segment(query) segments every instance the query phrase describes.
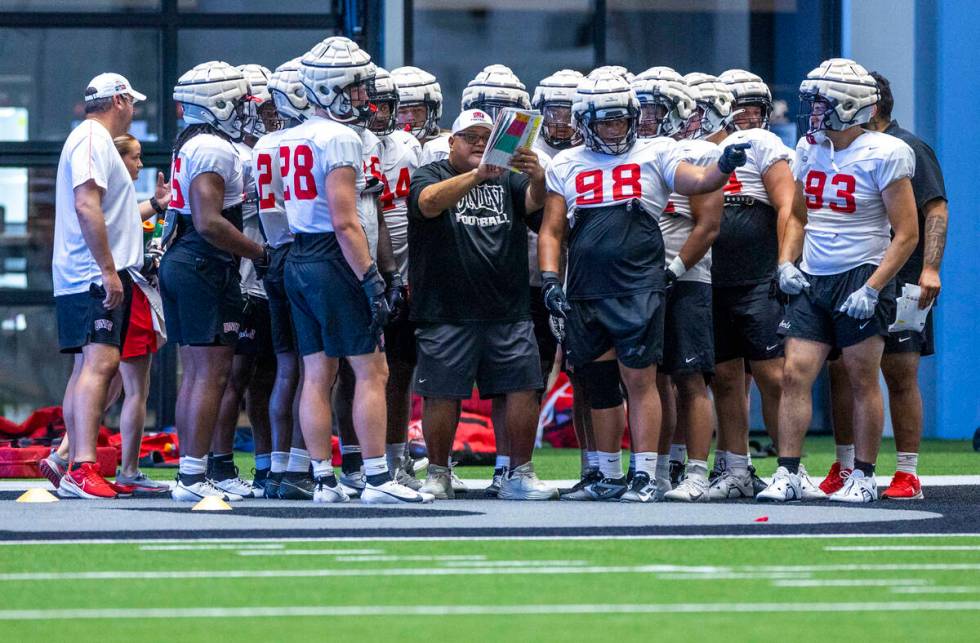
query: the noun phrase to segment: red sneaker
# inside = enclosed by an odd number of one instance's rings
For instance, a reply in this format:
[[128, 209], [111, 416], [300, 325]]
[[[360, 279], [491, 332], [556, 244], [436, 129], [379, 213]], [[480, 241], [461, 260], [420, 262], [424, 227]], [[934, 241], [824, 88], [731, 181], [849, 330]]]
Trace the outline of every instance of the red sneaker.
[[136, 487], [112, 481], [106, 480], [106, 482], [116, 493], [118, 497], [133, 497]]
[[38, 466], [39, 472], [53, 485], [55, 489], [59, 488], [61, 480], [67, 469], [59, 464], [53, 457], [50, 456], [39, 461]]
[[74, 497], [90, 499], [115, 499], [118, 494], [99, 472], [96, 463], [86, 462], [80, 464], [79, 468], [67, 472], [62, 478], [58, 492], [59, 496], [66, 497]]
[[829, 496], [843, 488], [844, 484], [851, 473], [852, 469], [842, 469], [839, 461], [834, 463], [826, 476], [819, 486], [822, 491]]
[[923, 494], [920, 481], [916, 475], [901, 471], [897, 471], [894, 475], [889, 487], [883, 492], [882, 497], [885, 498], [899, 500], [914, 500], [923, 499]]

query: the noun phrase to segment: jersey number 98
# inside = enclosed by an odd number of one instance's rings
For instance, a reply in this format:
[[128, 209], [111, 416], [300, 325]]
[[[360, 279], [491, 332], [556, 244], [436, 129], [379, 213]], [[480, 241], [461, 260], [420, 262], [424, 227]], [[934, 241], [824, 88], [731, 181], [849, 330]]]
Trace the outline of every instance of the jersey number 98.
[[[626, 164], [614, 167], [611, 171], [612, 183], [612, 201], [639, 198], [643, 195], [640, 181], [641, 171], [639, 164]], [[603, 170], [597, 169], [581, 172], [575, 176], [575, 181], [577, 197], [575, 205], [589, 205], [600, 204], [604, 202], [603, 184], [604, 183]]]

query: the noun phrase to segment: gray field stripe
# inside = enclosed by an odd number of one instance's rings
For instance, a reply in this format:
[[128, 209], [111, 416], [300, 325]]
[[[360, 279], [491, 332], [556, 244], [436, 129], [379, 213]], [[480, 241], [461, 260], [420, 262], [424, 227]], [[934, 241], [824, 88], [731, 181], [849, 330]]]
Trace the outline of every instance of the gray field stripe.
[[699, 613], [817, 612], [821, 613], [897, 611], [980, 611], [980, 601], [897, 601], [893, 602], [779, 603], [714, 603], [596, 604], [480, 605], [316, 606], [268, 607], [158, 608], [141, 608], [0, 610], [0, 620], [38, 620], [188, 618], [268, 618], [286, 617], [441, 616], [494, 615], [540, 615], [571, 614], [603, 617], [608, 614]]

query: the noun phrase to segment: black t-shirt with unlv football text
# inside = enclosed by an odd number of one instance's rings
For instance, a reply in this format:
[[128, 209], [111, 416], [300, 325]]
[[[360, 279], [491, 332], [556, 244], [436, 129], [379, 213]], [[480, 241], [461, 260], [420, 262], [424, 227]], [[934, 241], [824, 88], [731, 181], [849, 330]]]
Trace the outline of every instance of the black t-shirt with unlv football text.
[[478, 184], [453, 207], [432, 218], [424, 218], [417, 203], [424, 188], [459, 175], [446, 158], [423, 166], [412, 175], [408, 206], [409, 282], [411, 286], [411, 319], [420, 322], [457, 323], [478, 322], [510, 322], [530, 319], [528, 253], [525, 196], [530, 181], [527, 175], [507, 171], [501, 177]]

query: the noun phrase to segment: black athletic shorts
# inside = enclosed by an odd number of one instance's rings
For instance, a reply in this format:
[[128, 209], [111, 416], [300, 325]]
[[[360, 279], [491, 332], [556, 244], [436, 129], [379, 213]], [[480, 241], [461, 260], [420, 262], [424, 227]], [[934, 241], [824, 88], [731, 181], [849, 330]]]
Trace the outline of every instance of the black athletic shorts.
[[531, 314], [535, 336], [538, 346], [543, 379], [547, 379], [553, 367], [557, 352], [557, 341], [551, 331], [549, 319], [550, 314], [543, 302], [541, 287], [531, 286], [530, 291]]
[[233, 263], [203, 256], [176, 246], [165, 253], [160, 265], [160, 284], [167, 330], [169, 340], [181, 346], [188, 345], [208, 346], [217, 345], [234, 345], [237, 341], [240, 328], [243, 299], [237, 262]]
[[[884, 354], [912, 353], [918, 353], [923, 357], [935, 354], [933, 322], [933, 310], [930, 310], [927, 316], [925, 325], [922, 332], [904, 331], [893, 333], [889, 333], [885, 339]], [[901, 291], [901, 286], [905, 284], [896, 282], [896, 297]]]
[[895, 285], [892, 281], [879, 293], [878, 305], [872, 317], [865, 319], [855, 319], [839, 310], [850, 294], [862, 287], [877, 267], [868, 263], [836, 275], [815, 276], [804, 273], [811, 286], [791, 299], [783, 319], [779, 325], [779, 333], [783, 336], [810, 340], [829, 345], [833, 348], [842, 349], [876, 335], [888, 337], [887, 328], [894, 319], [896, 312]]
[[56, 296], [55, 301], [60, 353], [79, 353], [85, 345], [92, 343], [112, 345], [121, 350], [124, 343], [130, 315], [134, 285], [131, 276], [124, 270], [118, 274], [123, 285], [123, 302], [112, 310], [106, 310], [102, 304], [106, 295], [104, 288], [93, 283], [87, 291], [73, 294]]
[[618, 360], [627, 367], [636, 369], [645, 368], [658, 363], [662, 360], [664, 333], [664, 292], [650, 291], [631, 295], [601, 299], [571, 301], [566, 328], [565, 352], [568, 362], [573, 368], [593, 361], [611, 348], [615, 348]]
[[524, 390], [539, 390], [543, 387], [538, 350], [531, 320], [514, 322], [489, 322], [458, 324], [432, 323], [419, 323], [416, 331], [418, 356], [414, 391], [424, 397], [459, 399], [470, 398], [474, 380], [482, 397], [486, 398]]
[[418, 360], [416, 344], [416, 334], [417, 324], [406, 318], [393, 321], [386, 326], [384, 332], [385, 342], [385, 350], [389, 363], [395, 361], [410, 365], [415, 366]]
[[272, 360], [274, 356], [269, 302], [264, 298], [253, 295], [244, 294], [245, 302], [238, 340], [235, 351], [236, 355], [254, 356], [263, 360]]
[[270, 319], [270, 330], [273, 349], [276, 354], [297, 352], [297, 347], [290, 306], [284, 283], [284, 275], [285, 263], [291, 244], [287, 244], [270, 250], [270, 267], [263, 281], [268, 300]]
[[709, 374], [714, 372], [715, 354], [712, 330], [712, 288], [710, 284], [692, 281], [676, 281], [668, 294], [665, 307], [664, 338], [663, 358], [660, 370], [667, 374], [694, 372]]
[[302, 356], [323, 352], [330, 357], [344, 357], [371, 354], [384, 342], [370, 332], [371, 316], [369, 305], [357, 278], [345, 260], [332, 233], [322, 234], [298, 234], [286, 262], [285, 275], [285, 286], [290, 303], [299, 352]]
[[776, 296], [771, 281], [757, 284], [713, 288], [712, 297], [715, 359], [716, 364], [739, 358], [755, 361], [772, 359], [783, 355], [783, 341], [776, 331], [783, 315], [782, 306]]

